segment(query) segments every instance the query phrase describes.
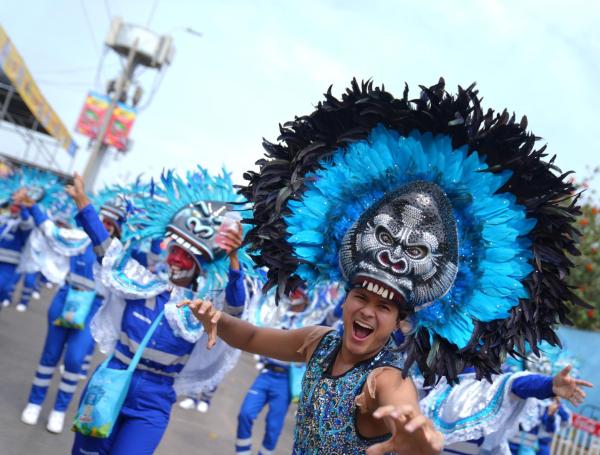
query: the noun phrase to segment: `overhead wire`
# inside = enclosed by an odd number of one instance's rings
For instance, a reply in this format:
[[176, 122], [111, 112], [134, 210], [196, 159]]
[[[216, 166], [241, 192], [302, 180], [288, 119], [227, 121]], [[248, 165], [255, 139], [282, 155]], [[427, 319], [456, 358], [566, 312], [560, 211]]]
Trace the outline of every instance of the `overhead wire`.
[[152, 20], [155, 12], [159, 3], [159, 0], [155, 0], [152, 7], [151, 11], [146, 23], [146, 27], [149, 27]]
[[95, 35], [93, 28], [92, 23], [88, 14], [86, 5], [85, 4], [85, 0], [80, 0], [80, 3], [82, 7], [83, 13], [88, 30], [92, 39], [93, 47], [93, 48], [99, 58], [99, 51], [97, 45], [98, 42]]

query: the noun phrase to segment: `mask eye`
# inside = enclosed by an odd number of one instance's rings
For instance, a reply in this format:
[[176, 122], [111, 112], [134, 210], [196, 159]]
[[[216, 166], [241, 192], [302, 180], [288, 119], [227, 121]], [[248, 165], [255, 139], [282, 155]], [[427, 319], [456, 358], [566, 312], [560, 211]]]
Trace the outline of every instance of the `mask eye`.
[[422, 259], [426, 257], [428, 253], [428, 251], [427, 247], [420, 245], [411, 245], [406, 248], [406, 254], [412, 259], [419, 260], [417, 259]]
[[381, 228], [377, 234], [377, 238], [380, 243], [386, 246], [392, 246], [394, 243], [394, 239], [392, 235], [384, 228]]
[[199, 233], [202, 229], [202, 224], [200, 220], [196, 217], [192, 216], [186, 220], [186, 228], [188, 229], [195, 234]]

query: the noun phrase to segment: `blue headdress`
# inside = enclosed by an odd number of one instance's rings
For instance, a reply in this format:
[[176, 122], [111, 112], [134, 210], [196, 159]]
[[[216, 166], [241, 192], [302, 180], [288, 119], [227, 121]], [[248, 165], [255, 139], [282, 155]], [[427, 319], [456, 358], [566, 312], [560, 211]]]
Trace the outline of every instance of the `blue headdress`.
[[[140, 211], [132, 216], [129, 221], [137, 227], [136, 231], [128, 233], [128, 237], [140, 240], [166, 237], [192, 255], [202, 271], [202, 286], [198, 292], [202, 293], [223, 288], [226, 282], [229, 265], [225, 251], [219, 247], [217, 240], [218, 230], [224, 219], [230, 212], [238, 211], [241, 218], [246, 208], [244, 198], [237, 194], [234, 190], [230, 175], [224, 168], [220, 175], [212, 176], [204, 169], [198, 166], [197, 172], [187, 174], [187, 179], [183, 179], [173, 171], [163, 172], [159, 184], [152, 183], [152, 196], [141, 200]], [[238, 253], [241, 265], [247, 270], [251, 270], [252, 261], [242, 248]]]
[[444, 375], [451, 383], [466, 365], [474, 365], [480, 377], [497, 373], [507, 353], [524, 352], [526, 340], [535, 347], [542, 338], [555, 345], [560, 343], [552, 328], [558, 322], [566, 322], [567, 302], [582, 303], [563, 281], [571, 265], [564, 251], [576, 253], [574, 218], [579, 211], [572, 196], [574, 189], [545, 157], [544, 148], [535, 151], [536, 136], [526, 132], [526, 118], [519, 123], [507, 113], [483, 112], [474, 85], [453, 96], [445, 92], [444, 81], [423, 90], [420, 99], [409, 100], [407, 87], [401, 100], [369, 83], [353, 82], [340, 101], [329, 92], [313, 113], [282, 125], [279, 144], [264, 142], [267, 158], [257, 162], [261, 170], [244, 175], [250, 183], [241, 191], [254, 205], [251, 230], [246, 237], [258, 265], [269, 267], [267, 289], [277, 285], [282, 296], [304, 282], [344, 281], [350, 286], [360, 286], [398, 303], [412, 321], [414, 329], [403, 346], [407, 352], [406, 371], [415, 360], [429, 381]]
[[137, 210], [133, 202], [139, 200], [140, 183], [138, 178], [132, 185], [121, 185], [117, 184], [105, 187], [92, 197], [92, 203], [99, 211], [99, 216], [109, 218], [116, 226], [119, 237], [123, 238], [128, 225], [128, 218]]
[[64, 182], [56, 175], [49, 172], [38, 169], [26, 167], [21, 167], [13, 172], [10, 177], [3, 179], [3, 183], [0, 188], [0, 198], [3, 204], [9, 202], [14, 192], [21, 188], [26, 187], [28, 190], [28, 196], [40, 206], [43, 210], [47, 210], [58, 201], [58, 199], [64, 190]]

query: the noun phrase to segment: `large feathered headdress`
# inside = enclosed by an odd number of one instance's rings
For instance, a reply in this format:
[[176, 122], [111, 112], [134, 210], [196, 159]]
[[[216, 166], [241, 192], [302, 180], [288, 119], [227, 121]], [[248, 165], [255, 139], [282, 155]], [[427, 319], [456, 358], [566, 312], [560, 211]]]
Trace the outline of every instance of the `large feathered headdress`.
[[[202, 269], [203, 286], [198, 291], [202, 293], [223, 288], [226, 283], [229, 264], [225, 251], [219, 247], [217, 240], [219, 227], [227, 213], [237, 211], [243, 214], [247, 209], [244, 198], [235, 192], [230, 174], [224, 169], [220, 175], [212, 176], [204, 169], [198, 166], [196, 173], [187, 173], [187, 178], [183, 179], [173, 171], [163, 172], [159, 183], [153, 185], [152, 196], [140, 200], [139, 211], [129, 218], [129, 223], [136, 225], [136, 231], [127, 233], [125, 240], [132, 238], [139, 240], [168, 237], [173, 242], [192, 254]], [[238, 254], [242, 266], [248, 271], [252, 270], [253, 262], [243, 249]]]
[[498, 371], [507, 353], [524, 352], [526, 340], [534, 347], [542, 340], [559, 343], [553, 328], [559, 322], [568, 322], [566, 302], [582, 303], [563, 281], [572, 265], [564, 251], [577, 255], [577, 232], [572, 223], [579, 210], [573, 196], [575, 190], [546, 155], [545, 148], [535, 149], [537, 137], [526, 131], [527, 119], [517, 120], [507, 112], [483, 111], [474, 85], [449, 96], [442, 80], [431, 88], [423, 87], [419, 99], [409, 100], [407, 87], [400, 100], [369, 82], [359, 85], [355, 80], [340, 100], [329, 91], [313, 113], [282, 125], [279, 143], [263, 142], [267, 157], [257, 162], [261, 170], [244, 174], [249, 183], [240, 191], [254, 205], [251, 230], [246, 237], [258, 265], [269, 267], [267, 289], [277, 285], [282, 296], [301, 284], [343, 280], [354, 286], [362, 286], [393, 300], [400, 294], [411, 315], [413, 329], [404, 346], [407, 352], [407, 370], [415, 360], [429, 381], [444, 376], [452, 383], [466, 365], [473, 365], [481, 378]]
[[57, 203], [58, 199], [64, 190], [64, 181], [54, 174], [50, 172], [24, 166], [17, 169], [8, 177], [2, 179], [2, 185], [0, 185], [0, 199], [2, 204], [9, 202], [15, 192], [19, 189], [24, 187], [28, 189], [28, 196], [44, 210], [48, 210], [52, 206]]

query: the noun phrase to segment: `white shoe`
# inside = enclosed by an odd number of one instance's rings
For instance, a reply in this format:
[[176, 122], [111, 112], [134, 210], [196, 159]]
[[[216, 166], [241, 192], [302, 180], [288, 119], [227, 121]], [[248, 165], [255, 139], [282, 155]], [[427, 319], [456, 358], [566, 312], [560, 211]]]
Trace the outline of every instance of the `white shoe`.
[[21, 417], [21, 421], [26, 424], [31, 425], [36, 425], [41, 411], [41, 405], [34, 404], [29, 402], [26, 407], [23, 411]]
[[9, 299], [5, 299], [6, 300], [3, 300], [1, 305], [3, 306], [1, 307], [8, 307], [10, 305], [11, 301]]
[[190, 410], [194, 408], [195, 406], [195, 401], [191, 398], [187, 398], [183, 400], [179, 403], [179, 405], [180, 407], [186, 410]]
[[199, 402], [196, 408], [198, 412], [205, 413], [208, 411], [209, 407], [209, 403], [208, 403], [205, 401], [199, 401]]
[[46, 428], [49, 432], [57, 434], [62, 433], [64, 425], [65, 413], [60, 411], [52, 410], [49, 416]]
[[31, 298], [35, 300], [39, 300], [40, 298], [41, 297], [39, 292], [37, 291], [33, 291], [31, 295]]
[[20, 303], [16, 305], [15, 309], [19, 312], [25, 312], [27, 310], [27, 306]]

